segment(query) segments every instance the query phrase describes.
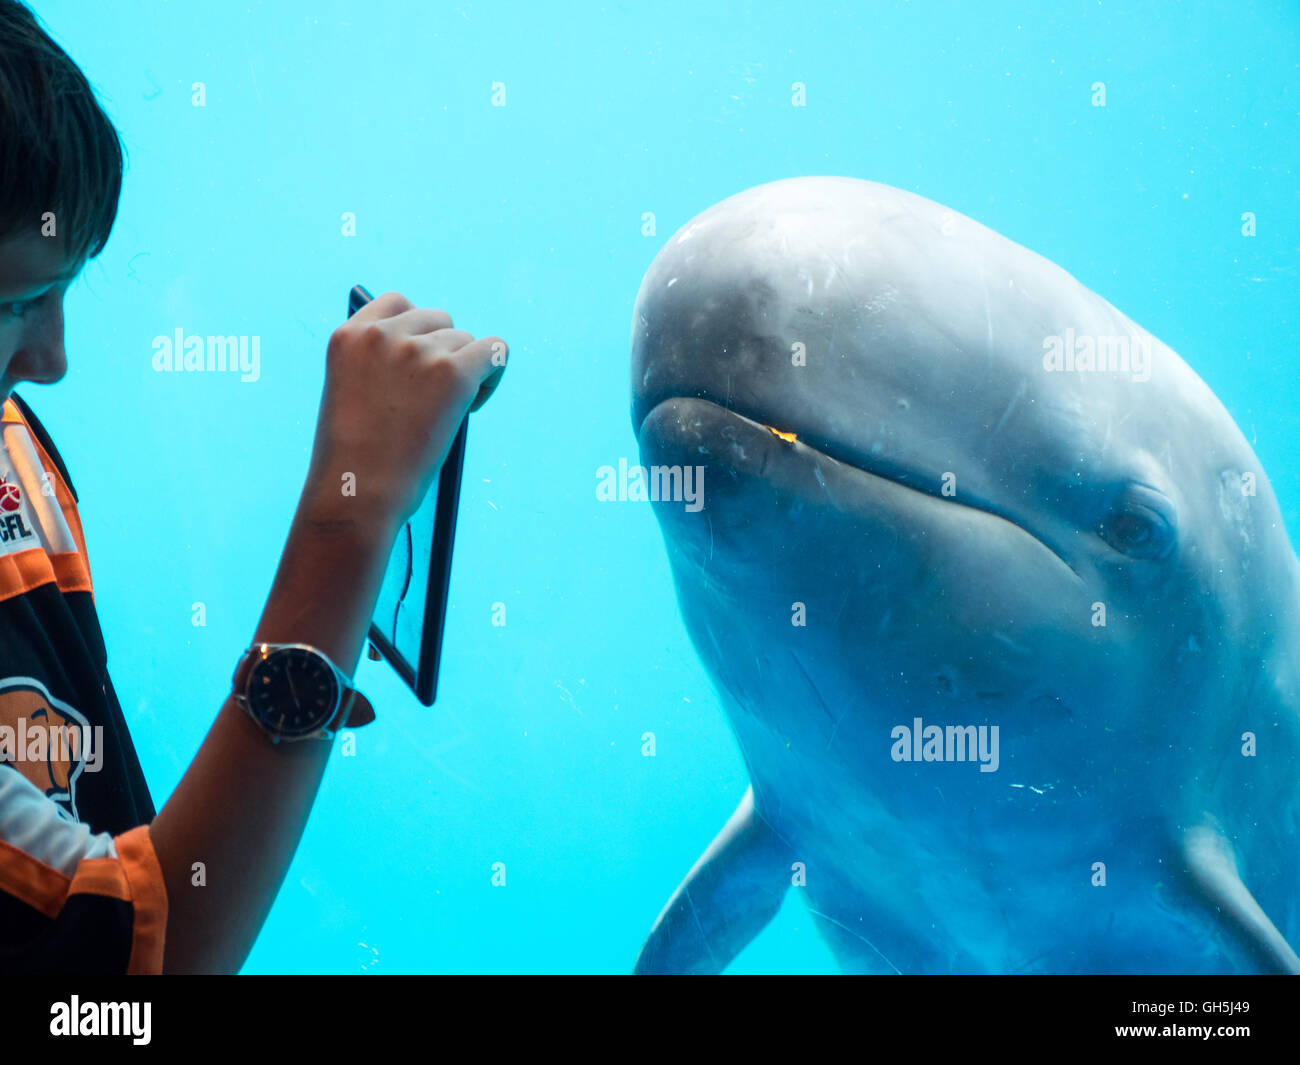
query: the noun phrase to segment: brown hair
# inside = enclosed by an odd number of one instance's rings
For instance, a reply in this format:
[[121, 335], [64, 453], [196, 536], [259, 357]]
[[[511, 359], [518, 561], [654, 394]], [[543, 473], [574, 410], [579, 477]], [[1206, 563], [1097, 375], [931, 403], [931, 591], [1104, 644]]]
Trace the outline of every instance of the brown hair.
[[0, 240], [40, 230], [43, 214], [52, 210], [70, 261], [78, 263], [98, 255], [106, 245], [116, 217], [123, 173], [123, 150], [116, 130], [99, 104], [84, 74], [38, 23], [34, 15], [18, 0], [0, 0]]

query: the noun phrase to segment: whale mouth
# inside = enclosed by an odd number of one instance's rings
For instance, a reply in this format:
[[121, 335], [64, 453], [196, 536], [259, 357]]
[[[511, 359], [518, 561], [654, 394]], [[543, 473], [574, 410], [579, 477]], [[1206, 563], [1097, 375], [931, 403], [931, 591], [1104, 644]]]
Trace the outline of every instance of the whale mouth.
[[[646, 405], [635, 434], [644, 453], [647, 447], [646, 430], [652, 423], [674, 424], [679, 434], [688, 419], [695, 442], [695, 452], [726, 461], [737, 472], [747, 471], [760, 478], [772, 473], [773, 461], [787, 460], [793, 465], [813, 467], [814, 482], [825, 489], [827, 475], [835, 471], [857, 478], [890, 485], [943, 503], [977, 512], [1011, 526], [1050, 553], [1078, 581], [1084, 578], [1054, 546], [990, 502], [964, 493], [960, 500], [944, 494], [934, 478], [900, 466], [884, 456], [866, 454], [778, 417], [744, 411], [699, 394], [692, 396], [668, 396]], [[730, 454], [721, 454], [713, 445], [720, 441], [730, 444]], [[676, 457], [689, 458], [691, 447], [673, 450]], [[745, 452], [745, 443], [757, 445], [752, 454]]]
[[[669, 408], [680, 406], [705, 412], [721, 426], [730, 426], [733, 433], [738, 427], [750, 431], [757, 440], [771, 439], [779, 442], [776, 446], [793, 458], [808, 461], [824, 460], [929, 496], [944, 498], [937, 488], [931, 489], [928, 479], [881, 458], [867, 456], [779, 417], [744, 411], [704, 395], [667, 396], [649, 405], [639, 423], [636, 434], [639, 442], [643, 441], [646, 425]], [[968, 501], [963, 504], [990, 513], [994, 511]], [[726, 435], [719, 429], [719, 436]]]

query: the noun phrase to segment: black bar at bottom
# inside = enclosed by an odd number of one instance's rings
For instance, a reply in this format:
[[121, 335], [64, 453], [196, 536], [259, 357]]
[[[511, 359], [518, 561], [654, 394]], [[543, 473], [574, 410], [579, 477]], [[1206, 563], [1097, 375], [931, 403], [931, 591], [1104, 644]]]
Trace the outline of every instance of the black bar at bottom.
[[57, 1054], [113, 1046], [113, 1054], [163, 1051], [319, 1053], [334, 1061], [353, 1051], [369, 1061], [393, 1040], [426, 1047], [431, 1058], [454, 1048], [488, 1054], [514, 1046], [578, 1060], [620, 1060], [632, 1047], [666, 1058], [696, 1061], [714, 1052], [727, 1057], [755, 1043], [769, 1056], [783, 1047], [819, 1058], [850, 1052], [870, 1060], [903, 1050], [927, 1056], [937, 1050], [997, 1052], [1163, 1045], [1166, 1050], [1204, 1042], [1219, 1050], [1273, 1047], [1293, 1039], [1296, 984], [1268, 977], [759, 977], [714, 979], [705, 986], [680, 980], [582, 977], [267, 977], [5, 980], [1, 1043], [10, 1061], [16, 1049]]

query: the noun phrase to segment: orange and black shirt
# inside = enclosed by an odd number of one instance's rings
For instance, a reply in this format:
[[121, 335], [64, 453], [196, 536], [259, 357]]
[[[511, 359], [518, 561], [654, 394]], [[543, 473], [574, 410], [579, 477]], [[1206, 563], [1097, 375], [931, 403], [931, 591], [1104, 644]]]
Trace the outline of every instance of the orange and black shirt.
[[148, 833], [154, 807], [108, 671], [76, 496], [61, 457], [38, 419], [18, 396], [4, 400], [0, 444], [0, 973], [97, 974], [161, 972], [167, 905], [161, 870]]

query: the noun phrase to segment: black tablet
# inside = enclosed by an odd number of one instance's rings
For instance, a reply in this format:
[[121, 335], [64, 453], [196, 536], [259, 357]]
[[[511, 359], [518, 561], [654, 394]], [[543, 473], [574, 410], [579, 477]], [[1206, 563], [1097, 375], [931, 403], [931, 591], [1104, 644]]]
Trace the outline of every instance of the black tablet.
[[[371, 659], [385, 658], [426, 707], [435, 701], [468, 422], [468, 416], [462, 423], [441, 470], [418, 509], [400, 531], [390, 557], [368, 633]], [[349, 296], [349, 318], [373, 298], [362, 286], [353, 287]]]

